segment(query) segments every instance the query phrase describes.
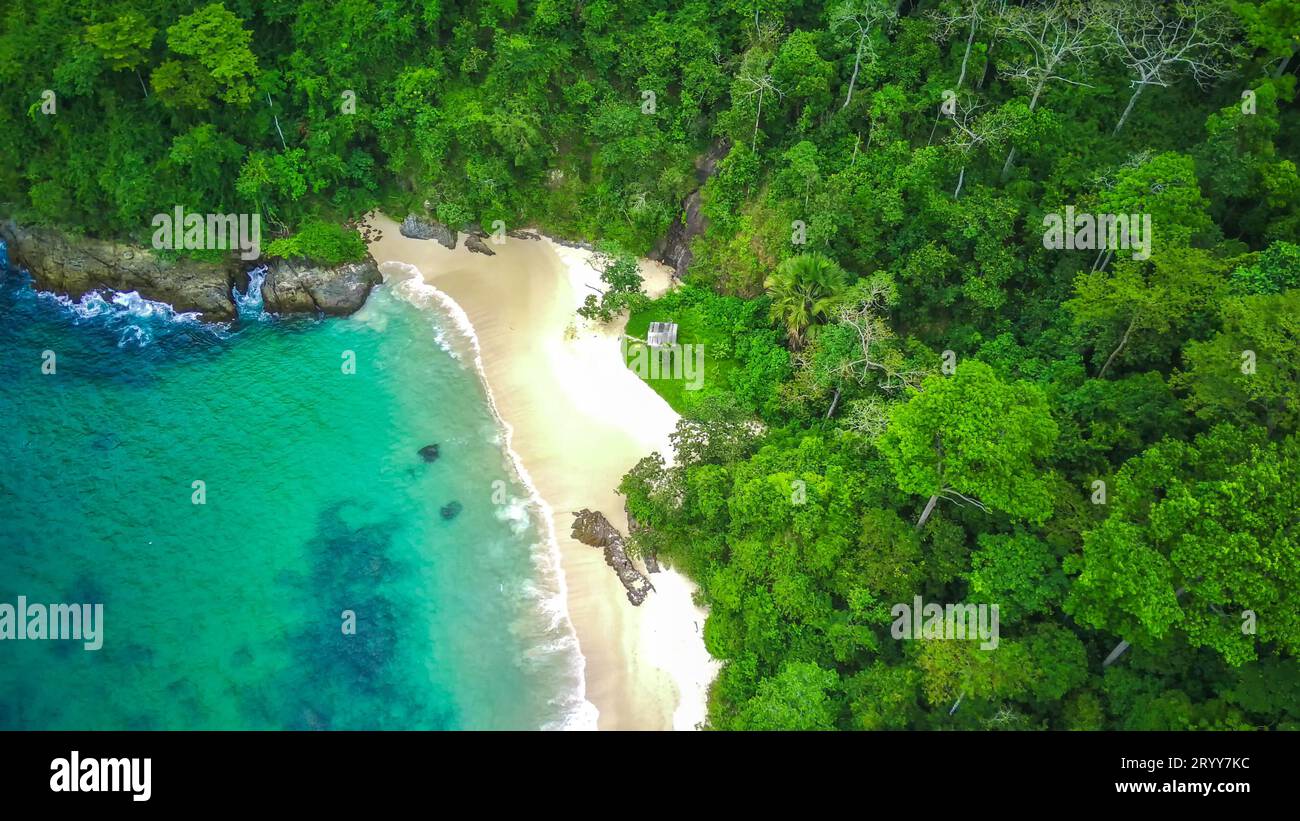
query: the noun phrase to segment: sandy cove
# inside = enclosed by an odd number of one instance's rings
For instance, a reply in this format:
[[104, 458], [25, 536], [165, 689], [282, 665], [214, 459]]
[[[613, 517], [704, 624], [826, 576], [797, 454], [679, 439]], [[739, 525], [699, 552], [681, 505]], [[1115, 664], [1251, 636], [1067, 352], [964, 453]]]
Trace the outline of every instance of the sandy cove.
[[[602, 552], [569, 537], [574, 512], [584, 507], [603, 512], [624, 533], [628, 532], [622, 498], [614, 491], [625, 472], [654, 449], [671, 458], [669, 439], [679, 416], [623, 363], [619, 342], [625, 320], [599, 327], [575, 315], [592, 286], [603, 287], [588, 251], [561, 246], [548, 240], [507, 239], [491, 257], [468, 251], [462, 241], [451, 251], [434, 241], [403, 238], [396, 223], [380, 213], [368, 219], [383, 235], [369, 247], [387, 283], [417, 274], [462, 309], [473, 328], [492, 402], [511, 431], [510, 445], [552, 515], [565, 583], [568, 609], [585, 661], [586, 698], [597, 707], [599, 729], [692, 729], [705, 718], [707, 689], [719, 666], [705, 651], [702, 634], [705, 612], [693, 604], [694, 584], [669, 568], [650, 576], [656, 589], [639, 608], [631, 606], [614, 572], [604, 564]], [[643, 260], [646, 291], [654, 296], [670, 287], [668, 268]]]

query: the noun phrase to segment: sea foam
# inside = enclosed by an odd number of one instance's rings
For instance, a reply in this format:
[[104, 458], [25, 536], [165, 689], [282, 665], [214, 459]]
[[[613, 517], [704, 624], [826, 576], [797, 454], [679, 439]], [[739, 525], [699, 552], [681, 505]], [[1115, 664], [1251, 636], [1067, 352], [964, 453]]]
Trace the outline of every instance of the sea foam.
[[74, 301], [67, 296], [37, 290], [36, 299], [53, 303], [72, 316], [74, 324], [98, 324], [118, 334], [118, 347], [125, 348], [133, 344], [139, 347], [147, 346], [160, 335], [176, 328], [206, 329], [221, 335], [230, 329], [225, 323], [203, 323], [198, 312], [178, 312], [171, 305], [142, 297], [138, 292], [90, 291]]
[[[397, 271], [400, 277], [391, 277], [393, 293], [417, 307], [431, 311], [440, 321], [435, 324], [438, 344], [448, 353], [462, 362], [467, 358], [472, 362], [482, 384], [489, 408], [504, 435], [504, 449], [521, 484], [527, 489], [530, 507], [539, 511], [545, 541], [535, 545], [532, 556], [538, 583], [526, 590], [526, 595], [535, 605], [536, 613], [546, 625], [546, 632], [559, 634], [527, 651], [530, 656], [558, 657], [569, 660], [565, 674], [570, 683], [563, 696], [548, 702], [561, 712], [561, 717], [543, 725], [542, 729], [596, 729], [599, 710], [586, 697], [586, 660], [580, 649], [576, 631], [567, 610], [567, 585], [561, 567], [561, 558], [553, 511], [537, 489], [520, 456], [513, 448], [513, 427], [501, 416], [483, 365], [479, 340], [467, 312], [447, 294], [426, 281], [417, 266], [390, 260], [379, 266], [387, 284], [390, 280], [388, 271]], [[515, 520], [509, 504], [500, 515]]]

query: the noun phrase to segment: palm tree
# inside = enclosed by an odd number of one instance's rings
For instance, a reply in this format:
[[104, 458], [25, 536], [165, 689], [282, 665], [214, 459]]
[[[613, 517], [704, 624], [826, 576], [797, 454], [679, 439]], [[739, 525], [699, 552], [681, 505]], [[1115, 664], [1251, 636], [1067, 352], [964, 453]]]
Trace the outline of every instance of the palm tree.
[[827, 317], [831, 300], [845, 287], [847, 277], [843, 269], [833, 260], [819, 253], [807, 253], [790, 258], [782, 262], [764, 284], [772, 299], [771, 317], [785, 326], [792, 348], [802, 348], [806, 328]]

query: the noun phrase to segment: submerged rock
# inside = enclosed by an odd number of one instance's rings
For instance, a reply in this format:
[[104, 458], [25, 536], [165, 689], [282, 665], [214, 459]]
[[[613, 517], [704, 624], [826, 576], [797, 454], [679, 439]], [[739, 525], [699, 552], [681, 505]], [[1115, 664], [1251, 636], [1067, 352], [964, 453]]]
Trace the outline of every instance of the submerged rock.
[[435, 443], [420, 448], [418, 452], [421, 457], [427, 462], [431, 463], [436, 461], [440, 457], [439, 444]]
[[490, 249], [479, 236], [473, 235], [468, 235], [465, 242], [466, 247], [469, 251], [490, 256], [494, 256], [495, 252]]
[[590, 546], [603, 548], [605, 561], [614, 570], [625, 589], [629, 602], [638, 607], [655, 588], [648, 578], [638, 570], [626, 553], [624, 537], [608, 520], [603, 513], [584, 509], [574, 513], [575, 519], [571, 533], [572, 538]]
[[445, 520], [450, 520], [455, 518], [463, 509], [463, 505], [458, 501], [452, 501], [441, 507], [440, 511], [441, 517]]
[[450, 250], [456, 247], [457, 237], [456, 232], [446, 225], [436, 221], [423, 218], [414, 214], [408, 214], [402, 223], [399, 230], [402, 235], [410, 238], [424, 240], [434, 240]]

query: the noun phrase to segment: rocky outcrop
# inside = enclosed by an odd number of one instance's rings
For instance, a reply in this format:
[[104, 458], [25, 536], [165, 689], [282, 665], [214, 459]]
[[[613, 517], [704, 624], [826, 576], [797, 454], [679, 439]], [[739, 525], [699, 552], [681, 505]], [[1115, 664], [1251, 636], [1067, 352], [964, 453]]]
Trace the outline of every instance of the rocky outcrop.
[[495, 252], [488, 248], [481, 237], [471, 234], [466, 237], [465, 244], [467, 249], [472, 252], [482, 254], [489, 256], [494, 256]]
[[624, 537], [608, 520], [603, 513], [584, 509], [573, 514], [575, 518], [571, 533], [572, 537], [584, 544], [603, 549], [606, 564], [613, 568], [625, 589], [629, 602], [638, 607], [655, 588], [648, 578], [638, 570], [626, 553]]
[[676, 277], [681, 278], [693, 260], [693, 253], [690, 249], [691, 240], [705, 230], [707, 223], [700, 209], [702, 196], [699, 188], [689, 194], [683, 202], [681, 213], [674, 221], [660, 247], [651, 253], [651, 257], [672, 267]]
[[701, 188], [716, 172], [718, 164], [730, 149], [730, 143], [724, 139], [716, 143], [696, 161], [696, 178], [699, 186], [684, 198], [681, 210], [666, 235], [651, 252], [650, 257], [671, 266], [679, 279], [684, 275], [693, 258], [690, 248], [691, 241], [706, 230], [707, 222], [701, 211]]
[[530, 229], [511, 230], [506, 232], [509, 237], [517, 239], [521, 239], [538, 241], [542, 238], [538, 233]]
[[362, 261], [330, 267], [318, 266], [303, 260], [274, 259], [266, 263], [267, 272], [261, 288], [265, 310], [278, 313], [303, 313], [318, 312], [334, 316], [347, 316], [362, 307], [371, 289], [383, 281], [373, 258]]
[[434, 240], [450, 250], [456, 248], [457, 238], [456, 232], [446, 225], [436, 221], [423, 218], [414, 214], [408, 214], [399, 227], [400, 233], [409, 238], [424, 240]]
[[78, 299], [90, 291], [136, 292], [148, 299], [167, 303], [180, 312], [199, 312], [205, 321], [225, 321], [237, 316], [231, 288], [247, 291], [251, 270], [264, 264], [268, 271], [261, 290], [265, 309], [276, 313], [322, 313], [339, 316], [351, 314], [363, 305], [371, 289], [383, 280], [373, 259], [335, 266], [316, 265], [302, 260], [273, 259], [243, 262], [232, 256], [223, 262], [208, 262], [182, 258], [166, 259], [147, 247], [114, 241], [75, 236], [56, 229], [21, 226], [11, 219], [0, 221], [0, 236], [7, 244], [11, 264], [29, 271], [37, 288]]
[[74, 236], [55, 229], [21, 226], [11, 219], [0, 221], [0, 236], [7, 244], [10, 263], [29, 272], [37, 288], [78, 299], [91, 291], [137, 291], [148, 299], [164, 302], [181, 312], [198, 311], [209, 321], [229, 320], [236, 312], [230, 289], [237, 279], [239, 264], [234, 258], [224, 263], [164, 259], [151, 249], [116, 241]]
[[570, 240], [554, 237], [550, 237], [551, 241], [561, 246], [590, 251], [594, 250], [595, 247], [591, 242]]

